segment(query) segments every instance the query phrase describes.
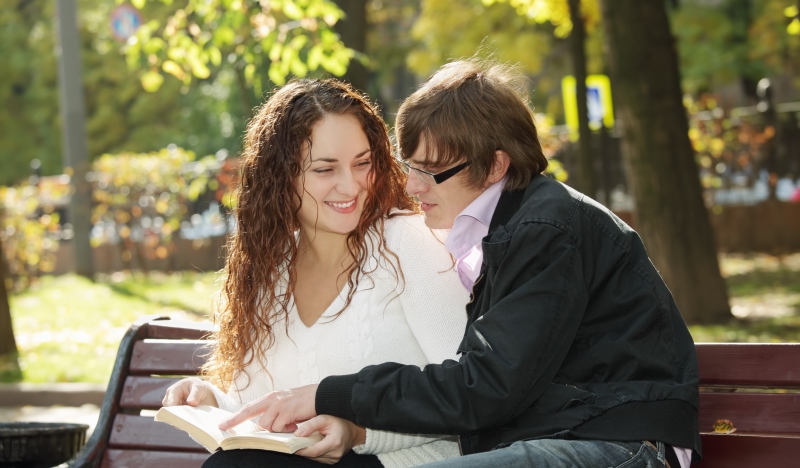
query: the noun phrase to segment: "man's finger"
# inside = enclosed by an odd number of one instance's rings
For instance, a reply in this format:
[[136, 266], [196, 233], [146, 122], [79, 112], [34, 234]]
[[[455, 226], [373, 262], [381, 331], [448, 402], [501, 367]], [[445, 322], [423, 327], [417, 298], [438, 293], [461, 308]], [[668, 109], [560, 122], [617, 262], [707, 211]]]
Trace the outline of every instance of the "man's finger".
[[298, 451], [294, 453], [304, 457], [313, 459], [318, 458], [324, 455], [331, 450], [331, 444], [326, 440], [328, 439], [323, 439], [315, 444]]
[[327, 424], [325, 418], [317, 416], [298, 425], [294, 432], [296, 436], [304, 437], [314, 433], [323, 429]]
[[296, 420], [289, 414], [280, 414], [272, 423], [272, 429], [269, 429], [273, 432], [293, 432], [297, 429]]
[[265, 398], [256, 400], [244, 406], [234, 414], [227, 420], [222, 422], [218, 427], [222, 430], [229, 430], [245, 421], [253, 418], [264, 412], [268, 405]]

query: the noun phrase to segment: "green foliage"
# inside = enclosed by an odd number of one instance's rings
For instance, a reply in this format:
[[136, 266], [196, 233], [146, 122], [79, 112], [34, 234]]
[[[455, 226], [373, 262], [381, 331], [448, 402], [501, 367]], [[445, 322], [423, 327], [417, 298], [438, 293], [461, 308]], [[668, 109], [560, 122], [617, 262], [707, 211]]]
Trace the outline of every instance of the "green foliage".
[[672, 28], [678, 40], [684, 90], [691, 93], [707, 91], [744, 78], [755, 82], [761, 78], [797, 70], [800, 65], [800, 40], [792, 34], [794, 21], [800, 26], [800, 20], [787, 18], [796, 6], [795, 0], [724, 0], [721, 5], [712, 5], [706, 2], [694, 1], [684, 1], [674, 14], [672, 20]]
[[[482, 52], [494, 51], [492, 55], [499, 61], [517, 63], [525, 73], [532, 76], [536, 92], [532, 94], [532, 104], [555, 119], [562, 121], [563, 111], [560, 83], [562, 76], [573, 73], [565, 39], [573, 29], [566, 0], [469, 0], [462, 2], [455, 9], [452, 3], [445, 0], [422, 0], [420, 15], [412, 30], [412, 35], [418, 46], [408, 56], [409, 67], [421, 76], [426, 76], [450, 59], [473, 56], [483, 46]], [[587, 28], [587, 69], [589, 73], [603, 73], [602, 34], [598, 0], [582, 0], [581, 5]]]
[[784, 11], [785, 16], [789, 19], [789, 24], [787, 27], [787, 32], [791, 35], [800, 35], [800, 8], [796, 5], [792, 5], [785, 8]]
[[10, 290], [19, 290], [29, 286], [35, 277], [53, 270], [60, 239], [63, 235], [59, 221], [59, 215], [55, 210], [55, 202], [68, 195], [67, 185], [43, 181], [36, 184], [25, 184], [15, 187], [0, 187], [0, 233], [10, 276], [5, 286]]
[[408, 57], [407, 63], [411, 69], [422, 76], [426, 76], [449, 59], [472, 56], [483, 43], [497, 52], [497, 58], [502, 61], [519, 62], [525, 71], [535, 73], [541, 70], [542, 61], [550, 50], [552, 29], [533, 27], [537, 24], [534, 19], [518, 15], [509, 5], [496, 3], [487, 6], [480, 0], [469, 0], [461, 2], [457, 8], [449, 0], [423, 0], [421, 14], [411, 30], [412, 37], [424, 46], [412, 51]]
[[[331, 28], [341, 17], [342, 13], [331, 0], [263, 0], [259, 2], [247, 2], [240, 0], [187, 0], [173, 4], [172, 0], [161, 0], [161, 4], [172, 6], [166, 19], [152, 19], [146, 22], [128, 43], [126, 53], [129, 66], [141, 69], [141, 84], [147, 91], [155, 92], [165, 83], [163, 74], [170, 74], [187, 86], [194, 78], [207, 79], [212, 75], [212, 71], [232, 65], [248, 85], [255, 88], [256, 94], [260, 95], [264, 87], [260, 71], [266, 67], [269, 80], [278, 85], [284, 84], [289, 74], [301, 77], [320, 68], [338, 76], [343, 75], [354, 52], [342, 44]], [[138, 0], [133, 4], [148, 14], [154, 1]]]
[[[139, 70], [129, 70], [118, 42], [110, 35], [109, 16], [114, 4], [103, 0], [78, 0], [78, 8], [83, 64], [83, 80], [86, 100], [88, 156], [93, 159], [101, 154], [124, 151], [137, 152], [155, 151], [172, 143], [195, 150], [200, 154], [212, 154], [223, 148], [234, 154], [240, 147], [240, 137], [245, 125], [244, 114], [249, 105], [243, 103], [233, 72], [219, 73], [200, 84], [186, 86], [174, 80], [167, 80], [157, 94], [145, 92], [139, 80]], [[3, 72], [0, 76], [0, 98], [5, 105], [0, 110], [0, 157], [4, 163], [0, 174], [0, 185], [14, 185], [30, 175], [30, 160], [41, 160], [42, 175], [60, 174], [62, 170], [60, 123], [53, 17], [53, 2], [42, 0], [19, 1], [19, 7], [0, 8], [0, 55], [3, 59]], [[154, 19], [166, 18], [166, 12], [153, 9]]]

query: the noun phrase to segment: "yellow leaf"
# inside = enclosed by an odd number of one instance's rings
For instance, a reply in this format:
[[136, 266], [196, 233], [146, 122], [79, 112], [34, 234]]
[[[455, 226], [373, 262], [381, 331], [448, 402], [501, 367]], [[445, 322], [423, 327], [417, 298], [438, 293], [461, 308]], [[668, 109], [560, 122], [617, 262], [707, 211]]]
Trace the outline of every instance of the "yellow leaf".
[[788, 17], [792, 18], [798, 16], [799, 13], [800, 15], [800, 10], [797, 5], [793, 5], [786, 8], [785, 7], [784, 13], [786, 17]]
[[787, 32], [791, 35], [800, 35], [800, 19], [796, 18], [789, 24], [787, 28]]
[[731, 421], [726, 419], [720, 419], [715, 422], [713, 429], [713, 433], [732, 433], [736, 431], [736, 429]]
[[183, 68], [175, 62], [170, 60], [166, 60], [162, 65], [162, 69], [166, 72], [174, 76], [179, 80], [183, 80], [185, 75]]
[[156, 71], [150, 71], [143, 74], [141, 78], [141, 82], [144, 89], [148, 92], [156, 92], [160, 88], [163, 83], [164, 79], [160, 73]]

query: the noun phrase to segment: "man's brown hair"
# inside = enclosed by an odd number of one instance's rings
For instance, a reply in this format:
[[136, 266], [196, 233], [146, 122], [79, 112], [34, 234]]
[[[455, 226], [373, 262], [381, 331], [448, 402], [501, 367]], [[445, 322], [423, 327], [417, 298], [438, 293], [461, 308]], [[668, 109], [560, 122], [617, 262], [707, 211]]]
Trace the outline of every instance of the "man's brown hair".
[[443, 168], [464, 160], [468, 161], [468, 183], [475, 187], [483, 187], [491, 170], [496, 150], [503, 150], [510, 156], [505, 188], [511, 190], [526, 187], [532, 178], [546, 169], [548, 162], [543, 154], [534, 122], [528, 104], [527, 79], [510, 66], [473, 58], [445, 64], [400, 106], [396, 122], [396, 135], [401, 157], [408, 160], [422, 143], [426, 148], [425, 159], [418, 162], [432, 168]]

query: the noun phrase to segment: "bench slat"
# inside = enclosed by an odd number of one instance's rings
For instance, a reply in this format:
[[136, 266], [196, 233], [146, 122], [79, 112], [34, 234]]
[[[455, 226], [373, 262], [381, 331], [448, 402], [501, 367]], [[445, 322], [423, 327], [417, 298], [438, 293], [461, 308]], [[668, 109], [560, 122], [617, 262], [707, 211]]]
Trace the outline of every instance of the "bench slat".
[[202, 464], [211, 454], [207, 453], [170, 452], [109, 449], [105, 452], [101, 466], [104, 468], [131, 468], [154, 467], [185, 468], [199, 468]]
[[120, 400], [120, 407], [130, 409], [159, 409], [162, 405], [162, 401], [168, 387], [180, 379], [174, 378], [163, 378], [136, 376], [128, 376], [125, 381], [123, 391]]
[[209, 342], [205, 340], [187, 340], [162, 342], [157, 340], [151, 341], [147, 340], [135, 342], [130, 365], [130, 373], [136, 375], [149, 375], [153, 374], [168, 375], [196, 375], [198, 367], [205, 363], [206, 359], [203, 355], [209, 352], [204, 346]]
[[200, 340], [205, 338], [213, 329], [213, 325], [209, 322], [192, 322], [177, 320], [160, 320], [156, 321], [152, 321], [148, 323], [147, 338], [170, 339], [185, 339]]
[[147, 417], [135, 415], [117, 414], [115, 418], [109, 441], [109, 447], [128, 449], [167, 451], [186, 451], [207, 453], [206, 449], [191, 439], [185, 432], [172, 427], [164, 423], [154, 421], [152, 417]]
[[798, 432], [798, 423], [800, 419], [800, 394], [775, 394], [759, 393], [755, 394], [737, 393], [700, 393], [699, 427], [701, 432], [711, 432], [716, 421], [720, 419], [726, 419], [732, 422], [738, 433], [773, 433], [778, 434]]
[[692, 464], [692, 467], [707, 468], [754, 467], [783, 467], [792, 466], [792, 460], [797, 460], [800, 449], [800, 437], [773, 437], [749, 434], [735, 434], [702, 434], [703, 459], [700, 463]]
[[764, 386], [786, 388], [800, 388], [800, 367], [795, 364], [800, 361], [800, 343], [778, 343], [774, 344], [756, 343], [696, 343], [701, 385], [724, 385], [736, 387], [753, 387]]

